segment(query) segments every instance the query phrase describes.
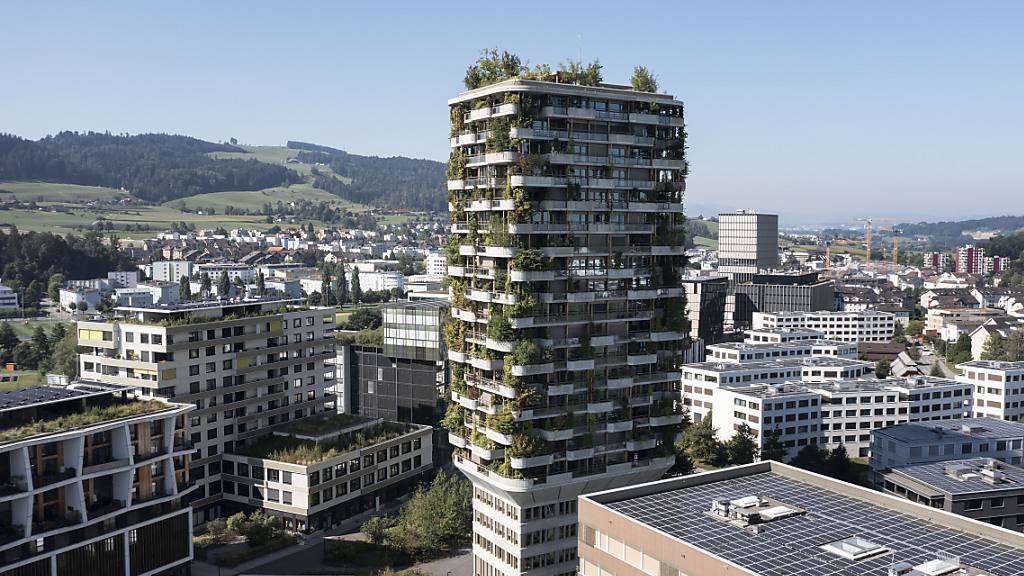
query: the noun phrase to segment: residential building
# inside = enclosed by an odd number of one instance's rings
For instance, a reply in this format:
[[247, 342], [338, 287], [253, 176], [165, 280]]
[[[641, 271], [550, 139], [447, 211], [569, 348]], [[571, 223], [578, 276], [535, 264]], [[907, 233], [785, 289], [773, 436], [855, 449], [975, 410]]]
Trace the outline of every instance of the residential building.
[[292, 422], [235, 453], [225, 454], [222, 465], [224, 501], [226, 509], [250, 512], [258, 509], [281, 518], [286, 529], [308, 532], [329, 528], [363, 512], [380, 509], [382, 505], [414, 490], [432, 470], [432, 426], [398, 423], [341, 414], [314, 417]]
[[365, 272], [354, 266], [348, 274], [348, 279], [351, 284], [358, 271], [358, 277], [361, 290], [365, 291], [369, 290], [374, 291], [390, 291], [396, 289], [404, 291], [405, 276], [400, 272], [396, 271], [371, 271]]
[[973, 360], [980, 360], [985, 349], [986, 344], [992, 337], [1004, 339], [1009, 338], [1012, 333], [1024, 328], [1024, 319], [1010, 316], [1002, 317], [997, 316], [987, 320], [970, 332], [972, 355]]
[[948, 253], [938, 252], [929, 252], [924, 254], [924, 266], [930, 268], [940, 271], [944, 271], [950, 263], [950, 257]]
[[770, 460], [581, 496], [579, 503], [580, 576], [725, 575], [775, 576], [794, 573], [803, 576], [927, 576], [1015, 576], [1024, 573], [1024, 535], [989, 524]]
[[221, 457], [292, 421], [335, 409], [333, 396], [326, 391], [334, 382], [327, 377], [326, 359], [334, 356], [334, 308], [306, 308], [296, 299], [271, 298], [230, 302], [196, 302], [165, 306], [117, 307], [115, 317], [100, 321], [78, 322], [79, 345], [87, 350], [79, 356], [82, 377], [109, 383], [138, 386], [146, 396], [167, 398], [196, 405], [186, 425], [189, 437], [198, 450], [192, 463], [192, 477], [200, 482], [190, 501], [195, 511], [194, 519], [198, 524], [222, 515]]
[[706, 343], [714, 343], [722, 340], [726, 299], [729, 285], [729, 279], [723, 276], [700, 276], [696, 277], [685, 277], [681, 280], [685, 297], [685, 311], [689, 329], [689, 337], [694, 340], [701, 339]]
[[995, 256], [991, 257], [986, 257], [984, 263], [983, 274], [999, 274], [1006, 270], [1007, 266], [1009, 265], [1010, 259], [1000, 256]]
[[138, 270], [132, 271], [112, 271], [107, 273], [107, 279], [112, 283], [114, 288], [134, 288], [138, 282]]
[[219, 262], [200, 264], [196, 267], [196, 273], [200, 275], [207, 274], [211, 279], [214, 284], [222, 274], [226, 274], [229, 280], [233, 283], [238, 279], [244, 284], [255, 281], [257, 277], [256, 268], [251, 265], [243, 264], [232, 262]]
[[164, 260], [162, 261], [156, 261], [151, 264], [153, 270], [148, 274], [153, 281], [166, 282], [170, 282], [179, 283], [182, 277], [187, 277], [191, 278], [195, 270], [193, 262], [185, 260]]
[[963, 373], [956, 379], [975, 386], [973, 416], [981, 418], [985, 417], [1016, 421], [1024, 417], [1024, 362], [1015, 362], [975, 360], [957, 366]]
[[1006, 313], [1001, 310], [992, 308], [980, 308], [958, 307], [941, 308], [937, 307], [927, 310], [925, 321], [925, 334], [938, 337], [949, 342], [955, 342], [961, 334], [969, 334], [982, 324], [991, 319], [1005, 317]]
[[794, 342], [806, 340], [821, 340], [825, 339], [825, 335], [822, 331], [803, 328], [764, 328], [760, 329], [751, 329], [745, 331], [746, 335], [744, 342], [754, 344], [781, 343]]
[[154, 304], [153, 293], [144, 287], [140, 287], [136, 286], [135, 288], [119, 288], [115, 289], [115, 298], [118, 305], [139, 306], [148, 306]]
[[193, 450], [184, 431], [184, 418], [193, 409], [191, 405], [133, 398], [131, 388], [79, 380], [65, 387], [44, 386], [0, 393], [0, 519], [3, 529], [0, 539], [0, 574], [16, 576], [46, 576], [100, 574], [131, 576], [147, 574], [187, 576], [192, 555], [191, 511], [183, 502], [194, 488], [189, 473], [189, 459]]
[[[169, 305], [179, 303], [181, 294], [180, 282], [162, 281], [153, 280], [154, 281], [139, 282], [136, 287], [139, 290], [143, 290], [149, 293], [154, 305]], [[198, 286], [194, 293], [199, 293]]]
[[888, 469], [916, 464], [980, 457], [996, 459], [1014, 465], [1021, 465], [1024, 454], [1024, 424], [989, 418], [966, 418], [962, 419], [907, 423], [872, 431], [870, 465], [875, 476]]
[[443, 254], [431, 253], [424, 258], [425, 272], [428, 276], [442, 277], [446, 274], [447, 260]]
[[775, 313], [789, 311], [836, 311], [835, 285], [833, 280], [820, 278], [818, 271], [805, 273], [786, 273], [754, 274], [749, 281], [735, 283], [735, 312], [733, 318], [734, 328], [750, 328], [754, 312]]
[[854, 343], [842, 342], [819, 339], [808, 339], [774, 343], [732, 342], [723, 343], [707, 346], [707, 361], [712, 362], [740, 363], [764, 361], [797, 357], [805, 357], [818, 356], [858, 359], [858, 345]]
[[921, 504], [1012, 530], [1024, 531], [1024, 469], [988, 458], [975, 458], [920, 464], [894, 468], [881, 475], [881, 484], [884, 491]]
[[867, 310], [860, 312], [831, 312], [827, 311], [807, 312], [792, 312], [786, 311], [774, 313], [754, 312], [753, 317], [753, 330], [785, 328], [809, 329], [822, 331], [827, 339], [848, 342], [887, 342], [892, 339], [895, 331], [895, 319], [894, 314], [871, 310]]
[[955, 249], [955, 259], [954, 272], [958, 274], [972, 274], [981, 275], [985, 274], [985, 249], [981, 247], [977, 247], [973, 245], [966, 245]]
[[62, 310], [72, 310], [72, 304], [75, 310], [90, 310], [95, 311], [100, 303], [103, 299], [101, 292], [97, 289], [93, 288], [61, 288], [59, 291], [59, 305]]
[[0, 309], [14, 309], [19, 307], [19, 303], [18, 294], [13, 290], [7, 286], [0, 284]]
[[[682, 201], [685, 175], [683, 103], [670, 96], [603, 84], [595, 86], [513, 79], [469, 91], [449, 101], [452, 120], [449, 200], [453, 204], [449, 272], [453, 297], [452, 328], [446, 330], [455, 405], [447, 418], [457, 466], [474, 484], [474, 575], [576, 575], [575, 498], [582, 492], [657, 479], [673, 464], [672, 445], [683, 415], [677, 412], [678, 360], [685, 342], [681, 279], [684, 262]], [[653, 441], [629, 442], [627, 435]]]

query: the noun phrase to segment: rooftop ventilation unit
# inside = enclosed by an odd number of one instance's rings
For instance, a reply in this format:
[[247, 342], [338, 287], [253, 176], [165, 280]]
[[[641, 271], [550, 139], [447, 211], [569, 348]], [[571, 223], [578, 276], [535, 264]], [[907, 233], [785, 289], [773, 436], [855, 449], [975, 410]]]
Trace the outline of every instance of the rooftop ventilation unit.
[[1002, 471], [994, 468], [984, 467], [979, 472], [981, 479], [988, 484], [999, 484], [1005, 480], [1005, 473]]
[[975, 470], [972, 466], [965, 464], [950, 464], [945, 467], [945, 471], [946, 475], [959, 480], [965, 480], [969, 474], [970, 474]]
[[961, 565], [959, 557], [947, 554], [937, 553], [938, 558], [929, 561], [914, 567], [911, 573], [915, 576], [919, 574], [925, 576], [942, 576], [960, 571]]

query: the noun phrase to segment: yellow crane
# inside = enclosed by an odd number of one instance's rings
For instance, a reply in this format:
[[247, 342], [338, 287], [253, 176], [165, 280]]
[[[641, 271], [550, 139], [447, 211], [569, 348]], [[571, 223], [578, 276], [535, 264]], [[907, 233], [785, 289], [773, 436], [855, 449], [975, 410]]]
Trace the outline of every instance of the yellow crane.
[[892, 251], [892, 263], [894, 269], [898, 267], [899, 240], [900, 230], [892, 226], [887, 226], [879, 229], [879, 232], [884, 232], [891, 233], [893, 246]]
[[866, 261], [868, 265], [871, 261], [872, 249], [872, 218], [861, 218], [856, 220], [859, 222], [864, 222], [866, 253]]

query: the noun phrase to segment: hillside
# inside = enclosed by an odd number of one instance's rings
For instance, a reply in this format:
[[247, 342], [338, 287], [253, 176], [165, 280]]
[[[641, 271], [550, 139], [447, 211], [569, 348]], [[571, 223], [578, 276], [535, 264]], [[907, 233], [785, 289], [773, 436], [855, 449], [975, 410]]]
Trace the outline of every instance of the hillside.
[[288, 141], [287, 148], [299, 151], [295, 159], [306, 164], [314, 165], [311, 172], [314, 178], [313, 186], [351, 201], [386, 208], [402, 207], [414, 210], [445, 211], [447, 204], [445, 177], [445, 165], [441, 162], [401, 157], [386, 157], [363, 156], [324, 146], [296, 141]]
[[899, 224], [895, 226], [903, 236], [928, 236], [936, 247], [952, 247], [964, 241], [963, 234], [976, 231], [987, 232], [995, 232], [1007, 235], [1024, 228], [1024, 216], [998, 216], [985, 218], [959, 221], [948, 221], [931, 223], [925, 222]]
[[213, 152], [243, 152], [238, 147], [208, 142], [189, 137], [163, 134], [117, 135], [106, 133], [85, 133], [64, 132], [32, 142], [12, 135], [0, 135], [0, 180], [23, 180], [96, 186], [127, 190], [134, 196], [147, 201], [158, 202], [205, 193], [235, 190], [255, 190], [301, 182], [302, 176], [284, 166], [251, 160], [235, 159], [218, 159], [208, 155]]

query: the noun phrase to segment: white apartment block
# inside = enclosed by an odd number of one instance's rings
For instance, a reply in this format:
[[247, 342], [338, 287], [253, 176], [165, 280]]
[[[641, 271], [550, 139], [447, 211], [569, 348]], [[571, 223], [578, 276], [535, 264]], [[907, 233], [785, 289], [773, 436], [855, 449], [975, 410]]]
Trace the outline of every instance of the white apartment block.
[[18, 308], [19, 306], [18, 294], [7, 286], [0, 284], [0, 309], [7, 309]]
[[831, 357], [803, 357], [757, 362], [741, 363], [707, 362], [684, 365], [682, 369], [682, 392], [683, 402], [691, 412], [694, 422], [699, 422], [713, 411], [715, 390], [719, 388], [742, 388], [761, 384], [776, 385], [795, 382], [807, 383], [859, 378], [871, 373], [873, 363], [850, 359]]
[[1012, 362], [977, 360], [958, 365], [963, 373], [956, 379], [974, 386], [974, 403], [972, 417], [1017, 421], [1024, 417], [1024, 362]]
[[807, 340], [821, 340], [825, 339], [825, 334], [819, 330], [786, 328], [778, 329], [753, 329], [745, 331], [746, 335], [744, 342], [754, 344], [772, 344], [792, 342]]
[[194, 271], [194, 264], [189, 261], [176, 261], [168, 260], [152, 262], [150, 275], [152, 280], [156, 281], [171, 282], [179, 283], [182, 277], [191, 277]]
[[134, 288], [138, 281], [138, 270], [132, 271], [112, 271], [107, 273], [107, 279], [117, 287], [122, 288]]
[[102, 321], [78, 322], [79, 345], [87, 349], [80, 356], [81, 375], [92, 380], [141, 387], [143, 395], [158, 396], [196, 405], [189, 417], [186, 430], [198, 450], [192, 463], [192, 476], [201, 482], [191, 503], [196, 513], [193, 520], [201, 522], [220, 516], [222, 454], [239, 449], [280, 425], [334, 408], [333, 397], [325, 392], [333, 383], [324, 360], [334, 356], [334, 314], [331, 308], [305, 308], [294, 299], [268, 299], [221, 303], [195, 303], [148, 307], [118, 307], [116, 317]]
[[70, 310], [73, 303], [76, 310], [82, 310], [84, 304], [87, 309], [95, 312], [97, 307], [104, 297], [98, 289], [92, 288], [63, 288], [59, 290], [59, 307], [63, 310]]
[[197, 267], [197, 272], [200, 276], [207, 273], [214, 283], [222, 274], [226, 274], [231, 283], [238, 279], [245, 283], [256, 280], [257, 274], [255, 266], [230, 262], [225, 263], [217, 263], [199, 264]]
[[893, 313], [871, 310], [857, 312], [786, 312], [770, 313], [754, 312], [753, 317], [753, 327], [755, 331], [763, 329], [810, 329], [824, 332], [826, 339], [848, 342], [889, 342], [894, 335], [896, 319]]
[[[396, 288], [404, 291], [405, 278], [399, 271], [390, 271], [364, 272], [360, 271], [358, 274], [361, 290], [365, 291], [369, 290], [376, 291], [389, 291]], [[350, 285], [355, 273], [349, 271], [349, 279]]]
[[442, 254], [431, 253], [426, 256], [424, 260], [425, 266], [425, 273], [429, 276], [444, 276], [447, 270], [447, 258]]
[[779, 248], [778, 215], [757, 213], [752, 211], [741, 210], [736, 212], [719, 214], [719, 240], [718, 255], [719, 271], [728, 274], [754, 274], [762, 270], [769, 270], [777, 268], [779, 264]]
[[815, 356], [854, 359], [858, 359], [858, 347], [856, 343], [843, 342], [827, 340], [797, 340], [788, 342], [756, 344], [747, 342], [732, 342], [710, 345], [706, 346], [706, 359], [710, 362], [742, 363]]
[[799, 384], [758, 384], [734, 388], [718, 388], [713, 391], [714, 424], [718, 431], [718, 437], [722, 442], [729, 440], [741, 426], [746, 425], [753, 431], [758, 446], [763, 446], [768, 435], [778, 433], [780, 442], [786, 447], [788, 457], [794, 456], [803, 446], [824, 444], [825, 440], [822, 430], [820, 396]]

